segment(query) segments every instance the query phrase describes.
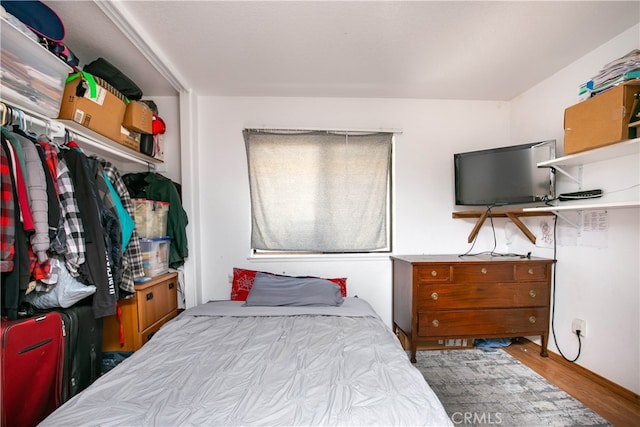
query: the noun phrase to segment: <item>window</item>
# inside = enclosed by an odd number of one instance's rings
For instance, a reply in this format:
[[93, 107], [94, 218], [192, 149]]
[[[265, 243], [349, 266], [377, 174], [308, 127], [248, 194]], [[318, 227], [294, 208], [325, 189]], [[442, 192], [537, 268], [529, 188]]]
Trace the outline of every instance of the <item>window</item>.
[[244, 135], [247, 153], [250, 187], [252, 225], [251, 246], [254, 252], [270, 251], [285, 252], [337, 253], [390, 252], [390, 190], [392, 133], [367, 133], [312, 131], [279, 131], [245, 130]]

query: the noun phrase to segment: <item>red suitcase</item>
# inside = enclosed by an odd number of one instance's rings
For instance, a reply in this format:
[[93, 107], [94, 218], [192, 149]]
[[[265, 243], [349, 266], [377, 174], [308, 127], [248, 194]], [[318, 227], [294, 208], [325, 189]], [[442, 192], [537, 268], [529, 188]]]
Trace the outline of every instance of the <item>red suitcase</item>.
[[20, 427], [35, 426], [60, 405], [63, 369], [64, 344], [62, 318], [56, 311], [25, 319], [1, 322], [2, 338], [1, 360], [2, 426]]

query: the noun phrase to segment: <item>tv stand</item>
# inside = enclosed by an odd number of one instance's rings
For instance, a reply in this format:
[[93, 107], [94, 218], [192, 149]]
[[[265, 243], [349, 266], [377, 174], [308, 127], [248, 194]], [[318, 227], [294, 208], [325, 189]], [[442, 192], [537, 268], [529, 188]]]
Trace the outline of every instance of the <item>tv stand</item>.
[[526, 212], [522, 210], [496, 211], [486, 209], [482, 211], [464, 211], [452, 212], [452, 218], [456, 219], [461, 218], [478, 218], [478, 219], [468, 238], [468, 243], [473, 242], [487, 217], [508, 217], [524, 234], [534, 245], [536, 242], [536, 237], [520, 219], [520, 217], [553, 216], [554, 212]]

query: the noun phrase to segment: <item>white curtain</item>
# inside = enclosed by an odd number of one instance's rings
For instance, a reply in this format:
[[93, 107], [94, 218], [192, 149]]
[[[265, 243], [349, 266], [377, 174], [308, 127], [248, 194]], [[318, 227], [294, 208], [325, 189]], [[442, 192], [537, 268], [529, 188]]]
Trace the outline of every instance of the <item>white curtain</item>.
[[251, 241], [252, 249], [259, 250], [327, 252], [364, 252], [388, 249], [390, 168], [392, 133], [357, 134], [322, 132], [285, 132], [244, 130], [247, 153], [252, 211], [252, 228]]

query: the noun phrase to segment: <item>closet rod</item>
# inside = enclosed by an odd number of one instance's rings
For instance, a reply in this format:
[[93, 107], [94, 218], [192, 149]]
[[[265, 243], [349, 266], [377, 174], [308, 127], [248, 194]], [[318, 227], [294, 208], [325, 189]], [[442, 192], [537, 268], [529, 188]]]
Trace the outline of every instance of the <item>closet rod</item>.
[[[3, 106], [2, 111], [3, 125], [5, 122], [5, 114], [11, 114], [9, 121], [10, 124], [19, 124], [22, 128], [23, 124], [26, 128], [25, 131], [30, 131], [29, 127], [34, 125], [44, 129], [44, 133], [51, 139], [64, 137], [65, 133], [65, 127], [60, 123], [52, 120], [20, 107], [21, 108], [16, 107], [11, 104], [4, 101], [0, 101]], [[5, 106], [9, 111], [5, 112]]]

